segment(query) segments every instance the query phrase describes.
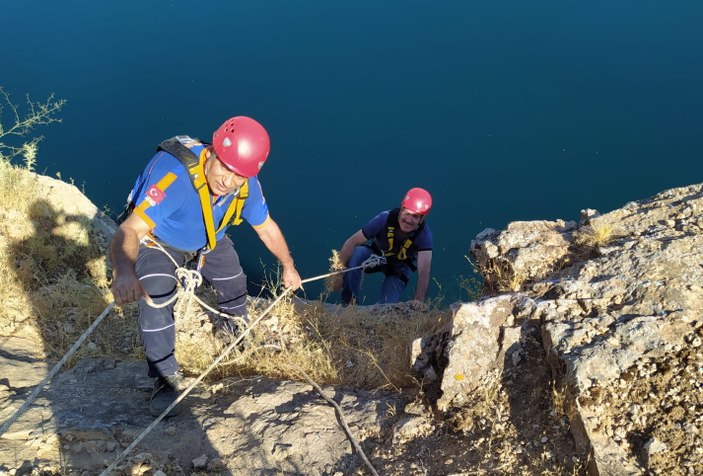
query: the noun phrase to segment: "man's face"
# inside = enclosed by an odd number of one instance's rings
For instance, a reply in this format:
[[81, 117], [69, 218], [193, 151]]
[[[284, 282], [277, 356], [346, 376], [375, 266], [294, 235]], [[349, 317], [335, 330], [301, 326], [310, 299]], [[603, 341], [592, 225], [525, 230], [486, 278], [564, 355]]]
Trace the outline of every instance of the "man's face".
[[240, 187], [246, 182], [246, 178], [239, 175], [229, 170], [221, 161], [217, 156], [213, 150], [205, 165], [205, 174], [207, 183], [211, 193], [215, 196], [220, 196], [225, 195], [234, 191]]
[[408, 233], [417, 230], [423, 219], [423, 215], [408, 210], [404, 208], [401, 208], [398, 219], [399, 219], [399, 226], [402, 231]]

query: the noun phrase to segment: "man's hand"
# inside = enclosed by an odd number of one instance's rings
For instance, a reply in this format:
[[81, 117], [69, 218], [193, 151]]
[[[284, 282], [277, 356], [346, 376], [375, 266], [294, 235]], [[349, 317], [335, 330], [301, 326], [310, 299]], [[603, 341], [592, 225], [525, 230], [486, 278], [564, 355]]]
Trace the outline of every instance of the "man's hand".
[[136, 274], [132, 273], [126, 273], [126, 275], [120, 275], [115, 277], [111, 285], [111, 288], [116, 305], [121, 305], [137, 301], [143, 297], [148, 302], [152, 302], [151, 299], [142, 287]]
[[301, 287], [301, 278], [295, 267], [285, 267], [283, 271], [283, 283], [286, 288], [291, 288], [293, 292]]
[[408, 301], [409, 304], [411, 308], [418, 310], [427, 310], [428, 308], [427, 304], [425, 302], [415, 299]]

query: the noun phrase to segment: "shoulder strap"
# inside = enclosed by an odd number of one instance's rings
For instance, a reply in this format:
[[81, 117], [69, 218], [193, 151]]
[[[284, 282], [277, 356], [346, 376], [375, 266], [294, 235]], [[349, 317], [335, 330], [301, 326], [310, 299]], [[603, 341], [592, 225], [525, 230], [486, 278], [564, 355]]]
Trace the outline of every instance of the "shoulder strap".
[[399, 225], [399, 216], [400, 208], [395, 208], [391, 210], [390, 209], [386, 224], [387, 227], [391, 226], [395, 228]]
[[216, 245], [216, 234], [212, 209], [212, 204], [203, 167], [205, 155], [202, 153], [198, 156], [191, 149], [192, 147], [203, 144], [199, 141], [188, 136], [176, 136], [162, 142], [159, 146], [157, 150], [162, 150], [174, 156], [183, 164], [187, 171], [192, 184], [199, 196], [203, 217], [203, 221], [206, 229], [208, 245], [207, 246], [210, 250], [214, 249]]
[[201, 173], [201, 162], [200, 157], [191, 150], [192, 147], [199, 145], [208, 145], [187, 136], [175, 136], [160, 143], [157, 150], [162, 150], [176, 157], [184, 166], [188, 172], [194, 188], [198, 190], [206, 183], [204, 173]]
[[229, 224], [230, 218], [235, 226], [242, 223], [241, 215], [245, 201], [249, 196], [248, 180], [243, 184], [237, 195], [230, 204], [217, 230], [216, 231], [212, 211], [212, 204], [203, 167], [204, 163], [204, 154], [196, 155], [191, 149], [192, 147], [206, 144], [187, 136], [176, 136], [162, 142], [158, 148], [176, 157], [184, 166], [188, 172], [192, 185], [199, 195], [208, 241], [207, 247], [211, 250], [216, 247], [216, 234]]
[[388, 247], [388, 249], [383, 252], [383, 256], [389, 257], [394, 255], [395, 235], [395, 230], [399, 225], [398, 218], [400, 209], [397, 208], [390, 211], [386, 221], [386, 236]]

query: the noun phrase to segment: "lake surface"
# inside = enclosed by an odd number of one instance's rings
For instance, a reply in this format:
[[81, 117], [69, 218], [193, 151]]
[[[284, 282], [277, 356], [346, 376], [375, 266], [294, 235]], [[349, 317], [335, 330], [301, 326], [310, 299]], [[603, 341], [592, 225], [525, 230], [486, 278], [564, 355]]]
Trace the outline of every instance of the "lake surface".
[[[100, 2], [70, 0], [62, 1], [0, 1], [0, 82], [18, 103], [26, 92], [41, 100], [51, 92], [69, 101], [60, 115], [64, 122], [36, 130], [46, 137], [40, 146], [37, 171], [74, 180], [97, 205], [120, 210], [133, 182], [161, 140], [179, 133], [207, 139], [222, 121], [232, 115], [251, 115], [267, 127], [273, 144], [269, 159], [260, 176], [272, 215], [284, 231], [303, 279], [326, 272], [330, 253], [377, 212], [397, 206], [406, 189], [419, 185], [433, 193], [434, 205], [428, 219], [435, 237], [432, 296], [445, 295], [445, 304], [466, 297], [456, 282], [473, 273], [465, 258], [471, 239], [484, 228], [502, 228], [513, 220], [556, 219], [576, 220], [584, 207], [605, 212], [670, 187], [700, 182], [703, 148], [703, 3], [696, 1], [433, 1], [199, 1], [142, 1]], [[257, 283], [275, 262], [247, 226], [230, 230], [248, 274]], [[321, 287], [309, 285], [306, 297], [316, 298]], [[376, 297], [375, 283], [368, 288], [370, 301]]]

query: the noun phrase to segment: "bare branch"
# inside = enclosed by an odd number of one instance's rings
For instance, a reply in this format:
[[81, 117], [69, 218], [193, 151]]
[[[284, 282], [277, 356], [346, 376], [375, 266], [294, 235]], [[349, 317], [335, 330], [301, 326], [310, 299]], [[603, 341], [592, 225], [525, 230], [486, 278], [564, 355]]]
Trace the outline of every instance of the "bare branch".
[[[44, 138], [40, 136], [31, 138], [19, 145], [5, 143], [8, 139], [18, 137], [27, 137], [35, 127], [54, 123], [62, 121], [56, 115], [67, 102], [63, 99], [56, 99], [52, 92], [45, 101], [34, 102], [27, 93], [26, 98], [26, 112], [22, 113], [18, 105], [12, 102], [9, 92], [0, 85], [0, 160], [10, 160], [18, 156], [24, 156], [28, 168], [32, 167], [35, 162], [37, 145]], [[2, 122], [5, 118], [11, 119], [10, 125]]]

